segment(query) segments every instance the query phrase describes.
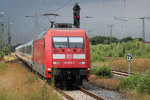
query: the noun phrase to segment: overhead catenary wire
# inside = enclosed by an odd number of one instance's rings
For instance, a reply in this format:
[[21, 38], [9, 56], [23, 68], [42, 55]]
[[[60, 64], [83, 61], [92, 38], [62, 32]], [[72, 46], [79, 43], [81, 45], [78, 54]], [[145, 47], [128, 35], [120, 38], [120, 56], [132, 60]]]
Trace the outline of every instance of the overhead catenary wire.
[[74, 0], [70, 0], [68, 1], [59, 7], [52, 11], [54, 11], [54, 12], [65, 7], [66, 5], [73, 1]]

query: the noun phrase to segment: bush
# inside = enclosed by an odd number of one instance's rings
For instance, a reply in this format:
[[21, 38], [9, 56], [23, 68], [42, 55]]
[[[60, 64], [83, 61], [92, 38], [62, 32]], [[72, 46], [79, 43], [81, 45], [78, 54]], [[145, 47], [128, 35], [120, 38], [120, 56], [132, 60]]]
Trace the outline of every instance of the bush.
[[150, 95], [150, 72], [147, 72], [146, 75], [145, 75], [141, 78], [137, 87], [137, 90], [141, 93], [149, 93]]
[[95, 75], [103, 77], [106, 77], [111, 78], [113, 75], [111, 71], [110, 67], [104, 65], [104, 66], [99, 68], [95, 71]]
[[2, 51], [0, 53], [0, 57], [4, 57], [4, 56], [8, 55], [9, 51], [9, 48], [6, 46], [5, 45], [2, 49]]
[[96, 72], [99, 68], [95, 66], [92, 66], [91, 69], [91, 74], [97, 75], [96, 74]]
[[120, 83], [118, 87], [120, 88], [118, 89], [122, 88], [131, 89], [135, 89], [137, 86], [141, 77], [143, 76], [137, 73], [135, 73], [135, 74], [129, 77], [130, 78], [123, 79]]
[[122, 80], [118, 86], [117, 89], [130, 89], [130, 90], [134, 89], [138, 91], [140, 93], [149, 93], [150, 95], [150, 71], [148, 72], [147, 73], [142, 75], [143, 74], [137, 74], [137, 73], [133, 75], [128, 78]]

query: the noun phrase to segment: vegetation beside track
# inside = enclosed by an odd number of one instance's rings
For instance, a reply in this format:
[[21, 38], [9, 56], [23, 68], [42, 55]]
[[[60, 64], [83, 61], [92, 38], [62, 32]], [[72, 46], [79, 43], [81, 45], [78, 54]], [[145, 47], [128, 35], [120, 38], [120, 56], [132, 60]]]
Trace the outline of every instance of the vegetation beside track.
[[126, 96], [129, 100], [150, 100], [150, 71], [148, 71], [145, 73], [144, 74], [136, 73], [128, 78], [122, 79], [120, 79], [113, 77], [110, 78], [106, 77], [99, 76], [95, 74], [94, 76], [93, 73], [93, 72], [97, 72], [93, 70], [96, 70], [90, 69], [92, 70], [92, 74], [89, 80], [89, 82], [99, 87], [111, 90], [114, 90], [119, 92]]
[[119, 84], [120, 83], [120, 79], [112, 78], [100, 77], [95, 75], [91, 75], [90, 79], [89, 77], [89, 82], [99, 87], [104, 88], [110, 90], [116, 90], [116, 88]]
[[118, 88], [118, 90], [124, 89], [129, 90], [135, 90], [139, 92], [140, 93], [146, 93], [150, 94], [150, 71], [146, 72], [148, 73], [142, 74], [136, 73], [128, 78], [122, 80], [119, 85]]
[[3, 72], [4, 74], [4, 72], [7, 68], [8, 66], [5, 64], [1, 62], [0, 63], [0, 76]]
[[142, 50], [142, 42], [141, 42], [137, 40], [132, 40], [134, 41], [131, 41], [119, 43], [104, 44], [90, 45], [91, 59], [92, 62], [101, 62], [106, 61], [111, 58], [121, 57], [126, 58], [127, 53], [132, 53], [133, 55], [134, 60], [136, 58], [150, 58], [150, 44], [146, 44], [146, 46], [145, 50]]
[[91, 74], [92, 74], [102, 77], [111, 78], [113, 75], [110, 67], [109, 67], [105, 65], [103, 67], [99, 67], [93, 66], [91, 68]]
[[[8, 66], [7, 67], [0, 76], [0, 100], [62, 100], [60, 96], [53, 90], [53, 88], [46, 84], [46, 82], [41, 81], [37, 76], [32, 73], [27, 69], [21, 65], [12, 63], [8, 63], [10, 64], [4, 65], [6, 64], [0, 64], [0, 66], [2, 65], [3, 67], [6, 66]], [[1, 68], [0, 70], [1, 72]]]
[[4, 61], [6, 62], [11, 61], [16, 59], [13, 55], [12, 53], [10, 56], [4, 56]]
[[124, 92], [129, 98], [133, 100], [133, 99], [136, 100], [150, 100], [150, 71], [147, 71], [147, 72], [143, 74], [137, 73], [136, 73], [128, 78], [121, 80], [120, 84], [118, 85], [117, 90], [121, 91], [119, 92]]

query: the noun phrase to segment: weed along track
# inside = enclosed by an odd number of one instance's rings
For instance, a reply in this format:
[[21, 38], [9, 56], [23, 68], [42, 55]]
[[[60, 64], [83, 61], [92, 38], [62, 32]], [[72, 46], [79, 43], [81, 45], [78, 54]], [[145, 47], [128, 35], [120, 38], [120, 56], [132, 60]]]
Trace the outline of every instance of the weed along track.
[[3, 64], [7, 66], [2, 66], [4, 65], [0, 63], [0, 66], [6, 67], [2, 69], [0, 69], [0, 100], [62, 100], [61, 96], [57, 94], [54, 90], [45, 83], [44, 80], [42, 81], [35, 75], [32, 73], [30, 71], [26, 66], [25, 68], [21, 62], [17, 62], [18, 63], [5, 63]]

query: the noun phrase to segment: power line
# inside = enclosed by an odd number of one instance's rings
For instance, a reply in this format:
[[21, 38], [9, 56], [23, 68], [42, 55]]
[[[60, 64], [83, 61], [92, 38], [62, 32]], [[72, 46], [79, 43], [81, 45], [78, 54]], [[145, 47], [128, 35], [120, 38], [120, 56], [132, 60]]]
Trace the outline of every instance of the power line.
[[150, 18], [146, 17], [141, 17], [143, 18], [138, 18], [142, 20], [142, 28], [143, 26], [142, 31], [142, 49], [145, 50], [145, 19], [150, 19]]
[[68, 1], [61, 6], [57, 8], [54, 10], [53, 9], [54, 12], [63, 8], [68, 4], [74, 0], [70, 0]]
[[[70, 4], [69, 3], [73, 1], [74, 0], [70, 0], [64, 4], [63, 5], [59, 7], [54, 10], [51, 11], [55, 11], [54, 12], [63, 8], [69, 7], [70, 6], [74, 4], [73, 3], [78, 3], [78, 4], [89, 0], [83, 0], [79, 2], [76, 1], [72, 3], [72, 4]], [[67, 6], [66, 6], [68, 3], [69, 5]]]

